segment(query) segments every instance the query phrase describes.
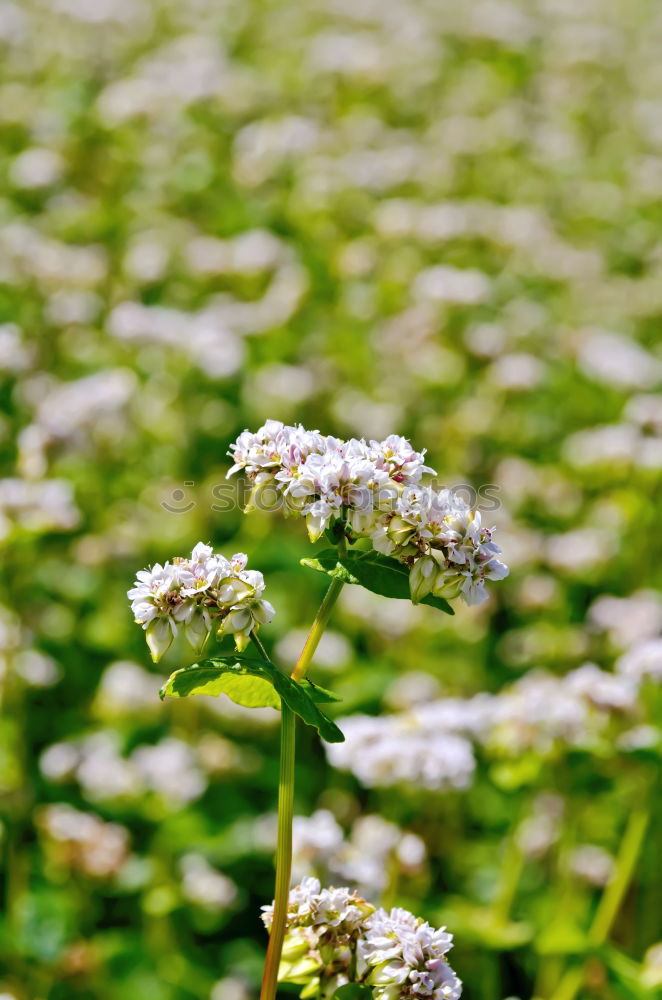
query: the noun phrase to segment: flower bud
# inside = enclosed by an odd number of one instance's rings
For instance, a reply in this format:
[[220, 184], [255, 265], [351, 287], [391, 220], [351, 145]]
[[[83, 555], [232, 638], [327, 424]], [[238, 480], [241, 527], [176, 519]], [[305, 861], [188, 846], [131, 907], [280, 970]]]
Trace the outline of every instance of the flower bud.
[[355, 535], [369, 536], [374, 531], [379, 518], [381, 516], [379, 512], [374, 510], [356, 510], [352, 508], [348, 508], [346, 519], [347, 524]]
[[314, 543], [320, 539], [326, 527], [327, 520], [328, 519], [321, 515], [308, 514], [306, 517], [306, 525], [310, 541]]
[[305, 936], [295, 930], [287, 934], [284, 940], [282, 952], [282, 958], [284, 962], [292, 963], [304, 956], [309, 951], [310, 945]]
[[279, 978], [285, 980], [290, 983], [301, 985], [308, 984], [312, 976], [319, 972], [320, 965], [318, 960], [310, 957], [302, 957], [300, 960], [294, 963], [283, 962], [279, 968]]
[[[305, 988], [301, 992], [299, 995], [301, 1000], [317, 1000], [320, 996], [320, 976], [315, 976]], [[335, 994], [335, 987], [334, 992]]]
[[238, 576], [229, 576], [220, 581], [218, 588], [219, 602], [227, 606], [231, 606], [239, 603], [253, 596], [255, 589], [252, 585], [242, 579]]
[[303, 509], [306, 505], [307, 499], [306, 497], [295, 497], [290, 493], [286, 493], [283, 498], [283, 514], [285, 518], [296, 517], [302, 516]]
[[187, 640], [196, 653], [201, 653], [210, 633], [210, 630], [202, 614], [195, 614], [191, 619], [184, 629]]
[[219, 637], [225, 634], [232, 634], [234, 638], [236, 648], [239, 652], [243, 652], [250, 640], [250, 635], [254, 627], [254, 621], [250, 610], [246, 607], [242, 607], [231, 611], [219, 626], [218, 631]]
[[265, 511], [273, 511], [279, 509], [281, 504], [281, 499], [278, 484], [271, 474], [264, 472], [257, 475], [247, 501], [243, 509], [243, 513], [251, 513], [256, 510]]
[[419, 603], [425, 596], [431, 592], [438, 569], [435, 559], [431, 556], [427, 555], [422, 557], [416, 561], [411, 569], [409, 576], [409, 580], [411, 597], [413, 603]]
[[407, 524], [400, 516], [396, 515], [390, 521], [387, 528], [387, 534], [389, 538], [393, 543], [396, 548], [400, 548], [408, 542], [413, 534], [415, 529], [411, 524]]
[[402, 986], [395, 984], [389, 984], [391, 985], [378, 986], [373, 993], [373, 1000], [400, 1000], [402, 993]]
[[173, 628], [176, 627], [165, 618], [157, 618], [150, 623], [146, 631], [146, 640], [154, 663], [158, 663], [171, 646], [174, 636]]
[[254, 621], [258, 624], [268, 624], [273, 618], [275, 614], [275, 610], [269, 601], [263, 600], [259, 600], [251, 603], [250, 607]]
[[435, 596], [447, 599], [453, 599], [459, 596], [466, 578], [462, 574], [447, 570], [438, 570], [432, 591]]
[[397, 958], [391, 961], [386, 961], [381, 964], [374, 967], [366, 981], [371, 985], [380, 986], [388, 986], [401, 984], [406, 976], [407, 970], [404, 962], [401, 958]]

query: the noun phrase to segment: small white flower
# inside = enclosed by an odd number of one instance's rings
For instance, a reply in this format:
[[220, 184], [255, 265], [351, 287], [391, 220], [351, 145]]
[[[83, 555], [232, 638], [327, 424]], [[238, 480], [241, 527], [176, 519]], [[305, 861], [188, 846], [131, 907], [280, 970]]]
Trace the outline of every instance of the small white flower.
[[157, 564], [151, 569], [138, 572], [134, 588], [128, 592], [136, 622], [146, 630], [146, 638], [154, 661], [158, 662], [167, 651], [182, 625], [188, 642], [197, 653], [201, 651], [215, 625], [220, 634], [234, 634], [237, 649], [244, 650], [252, 632], [272, 619], [275, 612], [271, 604], [261, 598], [265, 585], [261, 572], [246, 569], [247, 556], [239, 552], [229, 559], [214, 553], [210, 545], [198, 543], [194, 548], [190, 558], [178, 558], [163, 565]]
[[345, 441], [277, 421], [267, 421], [256, 433], [244, 431], [229, 451], [235, 462], [228, 475], [243, 468], [254, 485], [247, 511], [255, 509], [268, 491], [283, 502], [284, 515], [304, 517], [310, 540], [315, 543], [333, 523], [341, 520], [350, 539], [368, 538], [377, 552], [399, 559], [409, 567], [412, 599], [416, 603], [430, 593], [447, 598], [462, 597], [470, 605], [486, 600], [485, 580], [502, 580], [509, 570], [496, 558], [500, 551], [492, 539], [493, 529], [482, 528], [479, 513], [458, 502], [449, 490], [435, 491], [430, 485], [421, 485], [422, 477], [435, 471], [424, 464], [425, 452], [416, 452], [408, 440], [394, 433], [381, 441], [351, 438]]

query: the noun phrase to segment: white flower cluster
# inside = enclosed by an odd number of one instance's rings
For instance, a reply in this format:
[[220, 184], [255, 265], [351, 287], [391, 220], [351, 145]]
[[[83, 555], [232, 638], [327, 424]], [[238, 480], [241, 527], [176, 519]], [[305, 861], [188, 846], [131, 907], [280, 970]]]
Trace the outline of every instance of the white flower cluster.
[[486, 598], [485, 581], [503, 579], [509, 570], [497, 557], [500, 550], [492, 540], [493, 529], [482, 528], [480, 513], [458, 502], [450, 490], [437, 491], [430, 485], [421, 485], [422, 476], [435, 472], [424, 463], [425, 452], [417, 452], [405, 438], [392, 434], [382, 441], [359, 439], [343, 440], [269, 419], [257, 432], [244, 431], [230, 449], [234, 463], [227, 476], [244, 469], [254, 486], [247, 509], [273, 509], [279, 502], [286, 515], [305, 516], [311, 542], [317, 540], [333, 523], [342, 522], [345, 535], [352, 541], [361, 538], [369, 539], [376, 551], [396, 558], [409, 567], [412, 600], [417, 603], [430, 593], [443, 598], [463, 597], [468, 604], [478, 604]]
[[189, 558], [174, 557], [173, 561], [138, 572], [134, 587], [128, 593], [135, 619], [146, 631], [146, 638], [154, 661], [158, 662], [170, 646], [180, 626], [196, 652], [201, 651], [214, 627], [219, 635], [233, 634], [238, 651], [244, 650], [252, 632], [272, 619], [275, 612], [271, 604], [262, 598], [265, 585], [262, 572], [246, 569], [247, 557], [239, 552], [229, 560], [213, 551], [210, 546], [198, 542]]
[[[362, 983], [372, 987], [373, 1000], [423, 1000], [455, 1000], [461, 996], [462, 984], [444, 958], [452, 946], [452, 937], [444, 928], [436, 929], [403, 909], [377, 909], [347, 888], [322, 889], [318, 879], [308, 878], [290, 892], [286, 937], [278, 979], [303, 986], [301, 998], [330, 998], [340, 986], [353, 982]], [[263, 921], [269, 929], [273, 919], [273, 906], [263, 907]]]
[[236, 901], [238, 893], [237, 887], [232, 880], [211, 866], [203, 855], [193, 852], [189, 852], [180, 859], [179, 866], [182, 877], [182, 895], [190, 902], [211, 912], [226, 910]]
[[101, 803], [123, 800], [145, 801], [149, 793], [157, 795], [166, 809], [175, 809], [197, 800], [205, 792], [208, 782], [201, 754], [188, 744], [175, 737], [166, 737], [155, 744], [138, 744], [128, 757], [123, 756], [117, 730], [104, 729], [90, 734], [79, 741], [55, 743], [46, 748], [40, 758], [40, 771], [49, 782], [64, 783], [75, 779], [85, 799]]
[[45, 807], [38, 813], [38, 824], [42, 833], [48, 840], [47, 849], [53, 860], [65, 867], [83, 872], [87, 877], [106, 878], [118, 873], [129, 858], [129, 834], [126, 828], [118, 824], [106, 822], [96, 815], [77, 810], [65, 803], [56, 803]]
[[455, 1000], [461, 996], [462, 984], [444, 957], [452, 946], [452, 935], [443, 928], [437, 929], [402, 908], [394, 908], [389, 912], [379, 909], [366, 922], [366, 933], [358, 943], [358, 968], [366, 967], [366, 982], [374, 987], [373, 1000], [400, 1000], [429, 997], [435, 1000]]
[[412, 784], [431, 790], [442, 791], [468, 788], [472, 783], [476, 765], [472, 742], [457, 730], [427, 725], [418, 712], [378, 716], [356, 715], [338, 720], [346, 740], [342, 744], [326, 747], [327, 756], [333, 767], [352, 772], [362, 784], [368, 787], [388, 787], [396, 785]]
[[469, 787], [476, 767], [474, 745], [490, 757], [514, 757], [531, 751], [544, 757], [563, 745], [588, 750], [612, 745], [627, 749], [627, 741], [616, 744], [612, 737], [640, 715], [639, 689], [646, 677], [655, 677], [655, 662], [659, 663], [660, 647], [650, 640], [638, 654], [637, 661], [628, 653], [617, 662], [617, 672], [610, 673], [589, 662], [559, 678], [541, 670], [532, 671], [497, 694], [482, 693], [468, 699], [452, 698], [433, 700], [390, 715], [370, 716], [359, 714], [338, 720], [346, 741], [325, 748], [331, 765], [352, 772], [366, 786], [386, 787], [406, 783], [437, 791]]
[[8, 537], [14, 526], [34, 532], [71, 532], [80, 522], [80, 512], [74, 502], [73, 489], [71, 483], [63, 479], [51, 479], [29, 480], [16, 477], [0, 478], [0, 539]]
[[319, 809], [309, 817], [295, 816], [293, 831], [293, 872], [296, 880], [314, 876], [327, 883], [340, 881], [350, 885], [362, 895], [379, 898], [388, 886], [390, 880], [399, 875], [409, 877], [421, 871], [427, 856], [425, 843], [414, 833], [407, 832], [378, 815], [360, 816], [354, 823], [348, 838], [329, 810]]

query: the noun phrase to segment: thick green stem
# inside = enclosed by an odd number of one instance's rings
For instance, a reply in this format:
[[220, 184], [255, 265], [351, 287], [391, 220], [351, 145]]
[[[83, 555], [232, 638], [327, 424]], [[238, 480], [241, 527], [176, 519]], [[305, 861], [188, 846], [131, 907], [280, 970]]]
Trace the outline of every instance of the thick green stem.
[[[278, 811], [278, 829], [276, 863], [276, 876], [273, 917], [260, 996], [260, 1000], [276, 1000], [278, 973], [285, 934], [292, 862], [292, 829], [295, 773], [295, 716], [283, 701], [281, 710], [280, 770]], [[333, 579], [314, 620], [301, 653], [291, 675], [296, 681], [301, 681], [305, 675], [327, 624], [333, 607], [342, 589], [343, 582]], [[259, 650], [266, 656], [259, 640], [255, 637]]]
[[295, 768], [295, 714], [282, 702], [281, 713], [280, 768], [278, 810], [278, 830], [276, 864], [276, 874], [274, 911], [267, 952], [261, 991], [260, 1000], [274, 1000], [276, 994], [278, 975], [286, 927], [287, 911], [291, 874], [292, 854], [292, 830]]
[[[588, 936], [590, 944], [593, 948], [599, 948], [607, 939], [629, 886], [644, 840], [650, 817], [646, 809], [638, 809], [631, 813], [620, 847], [613, 875], [602, 896], [594, 917]], [[584, 980], [584, 966], [569, 969], [563, 977], [553, 995], [552, 1000], [574, 1000]]]

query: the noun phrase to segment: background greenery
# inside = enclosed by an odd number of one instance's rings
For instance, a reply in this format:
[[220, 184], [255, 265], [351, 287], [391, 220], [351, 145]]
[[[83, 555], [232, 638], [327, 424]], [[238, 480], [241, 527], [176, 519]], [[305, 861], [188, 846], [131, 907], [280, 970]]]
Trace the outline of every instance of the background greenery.
[[[426, 674], [435, 696], [495, 692], [534, 667], [561, 674], [590, 659], [606, 669], [632, 645], [662, 630], [659, 507], [662, 436], [661, 378], [662, 11], [647, 0], [408, 0], [3, 0], [0, 4], [0, 451], [6, 478], [0, 480], [2, 703], [0, 765], [3, 912], [0, 923], [0, 985], [16, 1000], [241, 1000], [255, 995], [265, 941], [258, 908], [271, 897], [277, 727], [204, 700], [161, 705], [141, 632], [132, 624], [125, 595], [137, 569], [208, 540], [227, 553], [247, 551], [279, 613], [263, 638], [282, 660], [291, 658], [322, 594], [323, 580], [297, 563], [312, 552], [300, 523], [215, 509], [235, 434], [272, 416], [341, 435], [405, 434], [425, 448], [443, 483], [498, 486], [500, 541], [513, 573], [482, 608], [460, 609], [454, 619], [346, 588], [314, 676], [343, 695], [342, 713], [391, 711]], [[578, 844], [616, 855], [631, 810], [656, 808], [658, 729], [635, 754], [608, 743], [598, 755], [560, 746], [509, 764], [485, 757], [470, 790], [449, 793], [413, 787], [369, 789], [328, 765], [316, 736], [301, 731], [296, 811], [329, 808], [346, 830], [363, 814], [379, 814], [425, 839], [429, 858], [413, 875], [394, 874], [386, 895], [455, 931], [454, 963], [470, 1000], [551, 995], [563, 970], [591, 952], [580, 997], [608, 1000], [654, 995], [661, 982], [659, 816], [653, 815], [634, 877], [605, 949], [590, 949], [585, 937], [602, 890], [572, 872], [567, 859]], [[540, 847], [523, 856], [516, 833], [526, 821], [552, 824]], [[640, 716], [656, 726], [654, 689]], [[177, 648], [167, 656], [166, 670], [191, 658]]]

